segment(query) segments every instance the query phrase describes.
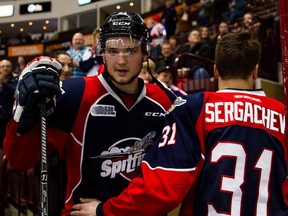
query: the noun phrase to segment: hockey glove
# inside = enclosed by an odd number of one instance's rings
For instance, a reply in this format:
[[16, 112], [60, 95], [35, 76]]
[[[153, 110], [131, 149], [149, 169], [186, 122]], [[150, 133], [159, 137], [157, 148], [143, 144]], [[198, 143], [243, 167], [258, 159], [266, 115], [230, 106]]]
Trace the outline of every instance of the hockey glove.
[[37, 57], [26, 65], [21, 74], [18, 83], [16, 101], [16, 109], [14, 115], [14, 120], [19, 123], [19, 127], [16, 133], [22, 134], [28, 131], [34, 127], [36, 123], [40, 120], [39, 107], [41, 99], [46, 98], [46, 101], [53, 101], [50, 99], [55, 99], [55, 96], [61, 92], [59, 84], [59, 74], [62, 67], [60, 63], [54, 59], [46, 56]]

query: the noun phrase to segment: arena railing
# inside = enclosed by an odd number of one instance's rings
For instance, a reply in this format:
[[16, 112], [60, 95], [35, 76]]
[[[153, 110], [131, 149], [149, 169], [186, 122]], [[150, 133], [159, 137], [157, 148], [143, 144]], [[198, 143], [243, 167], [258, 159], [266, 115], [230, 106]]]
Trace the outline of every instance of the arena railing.
[[[218, 88], [217, 84], [217, 80], [215, 79], [213, 70], [214, 66], [214, 61], [210, 59], [194, 54], [185, 52], [178, 55], [175, 59], [173, 64], [174, 80], [178, 80], [176, 84], [182, 88], [182, 89], [188, 93], [199, 91], [216, 91]], [[179, 76], [182, 72], [187, 72], [187, 76], [183, 77]]]

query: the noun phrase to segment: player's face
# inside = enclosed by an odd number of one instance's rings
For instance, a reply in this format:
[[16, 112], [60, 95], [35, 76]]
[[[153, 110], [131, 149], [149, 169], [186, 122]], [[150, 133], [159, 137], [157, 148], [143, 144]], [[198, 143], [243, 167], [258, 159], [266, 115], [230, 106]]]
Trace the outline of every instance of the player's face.
[[139, 40], [134, 39], [126, 37], [112, 37], [107, 40], [105, 46], [103, 57], [105, 63], [107, 68], [108, 73], [109, 73], [114, 84], [120, 89], [125, 92], [130, 93], [136, 93], [138, 89], [138, 76], [140, 72], [142, 67], [142, 63], [145, 57], [143, 56]]

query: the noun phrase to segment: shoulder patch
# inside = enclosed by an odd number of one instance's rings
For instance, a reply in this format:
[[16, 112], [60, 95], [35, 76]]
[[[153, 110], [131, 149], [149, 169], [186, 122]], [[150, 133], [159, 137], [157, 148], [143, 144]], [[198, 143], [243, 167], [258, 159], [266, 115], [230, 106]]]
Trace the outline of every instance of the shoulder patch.
[[168, 113], [172, 112], [175, 108], [184, 104], [188, 101], [187, 100], [182, 98], [183, 97], [177, 97], [176, 99], [171, 106], [168, 111]]

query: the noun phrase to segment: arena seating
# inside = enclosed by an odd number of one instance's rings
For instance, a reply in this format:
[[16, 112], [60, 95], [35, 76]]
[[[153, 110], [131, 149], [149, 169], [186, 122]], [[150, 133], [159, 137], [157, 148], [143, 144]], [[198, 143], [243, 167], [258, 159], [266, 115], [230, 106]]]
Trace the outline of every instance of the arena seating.
[[188, 93], [199, 91], [216, 91], [217, 89], [217, 82], [215, 78], [214, 77], [213, 71], [214, 61], [211, 60], [207, 58], [201, 57], [201, 56], [185, 52], [180, 54], [176, 57], [174, 61], [173, 68], [174, 74], [177, 74], [177, 71], [182, 69], [180, 68], [187, 68], [191, 70], [190, 75], [186, 78], [182, 78], [181, 82], [180, 80], [182, 86], [184, 90]]

